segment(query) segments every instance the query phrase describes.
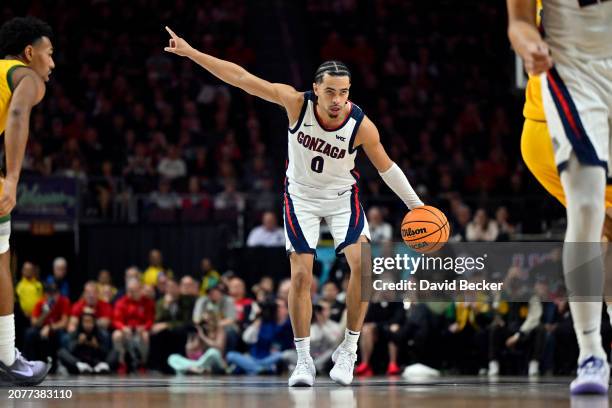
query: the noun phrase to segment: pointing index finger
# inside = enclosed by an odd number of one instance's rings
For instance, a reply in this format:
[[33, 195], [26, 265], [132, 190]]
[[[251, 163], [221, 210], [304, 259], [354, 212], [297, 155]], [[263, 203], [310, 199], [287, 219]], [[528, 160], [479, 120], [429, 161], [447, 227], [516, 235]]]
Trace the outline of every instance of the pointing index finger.
[[165, 26], [165, 28], [171, 36], [173, 39], [177, 39], [179, 37], [167, 26]]

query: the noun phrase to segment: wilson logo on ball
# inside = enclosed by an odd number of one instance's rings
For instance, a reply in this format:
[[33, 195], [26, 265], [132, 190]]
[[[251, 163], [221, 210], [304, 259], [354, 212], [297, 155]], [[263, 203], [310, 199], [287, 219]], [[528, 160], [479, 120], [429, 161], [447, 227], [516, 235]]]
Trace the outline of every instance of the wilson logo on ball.
[[402, 236], [405, 237], [410, 237], [416, 235], [422, 234], [427, 232], [426, 228], [418, 228], [413, 230], [413, 229], [409, 227], [410, 228], [404, 229], [402, 229]]

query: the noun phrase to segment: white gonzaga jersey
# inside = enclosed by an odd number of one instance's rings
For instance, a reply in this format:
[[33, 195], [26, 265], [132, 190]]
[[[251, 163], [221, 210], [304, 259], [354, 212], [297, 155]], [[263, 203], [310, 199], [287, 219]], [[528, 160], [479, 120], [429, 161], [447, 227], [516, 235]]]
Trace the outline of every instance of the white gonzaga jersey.
[[288, 182], [320, 189], [339, 189], [350, 188], [358, 178], [358, 172], [354, 169], [355, 165], [356, 150], [353, 145], [359, 127], [364, 116], [363, 112], [360, 107], [350, 102], [350, 113], [342, 124], [334, 129], [326, 129], [320, 121], [315, 111], [315, 96], [312, 90], [304, 93], [304, 103], [298, 120], [293, 128], [289, 128], [288, 135], [288, 160], [286, 174]]
[[546, 41], [551, 47], [554, 60], [556, 52], [566, 56], [587, 59], [600, 59], [612, 57], [612, 0], [543, 0], [543, 11], [542, 22]]

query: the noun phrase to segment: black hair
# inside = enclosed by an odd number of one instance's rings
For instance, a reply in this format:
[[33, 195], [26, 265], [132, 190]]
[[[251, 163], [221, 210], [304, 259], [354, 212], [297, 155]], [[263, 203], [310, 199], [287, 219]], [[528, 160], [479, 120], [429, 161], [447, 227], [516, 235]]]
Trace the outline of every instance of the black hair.
[[0, 59], [8, 55], [15, 56], [22, 54], [24, 50], [28, 45], [32, 45], [43, 37], [52, 38], [53, 32], [50, 26], [46, 23], [35, 17], [28, 16], [26, 17], [16, 17], [3, 24], [0, 28]]
[[314, 82], [320, 84], [323, 80], [324, 75], [327, 74], [333, 76], [348, 76], [351, 80], [351, 73], [347, 66], [343, 62], [335, 60], [330, 60], [324, 62], [320, 65], [315, 73]]
[[[93, 338], [97, 338], [95, 339], [99, 340], [98, 337], [99, 330], [96, 323], [96, 318], [95, 313], [94, 313], [90, 311], [86, 311], [88, 312], [83, 312], [79, 318], [77, 331], [79, 334], [84, 333], [87, 335], [89, 341]], [[92, 330], [91, 333], [86, 333], [84, 327], [83, 322], [83, 318], [87, 316], [91, 316], [94, 320], [94, 325]]]

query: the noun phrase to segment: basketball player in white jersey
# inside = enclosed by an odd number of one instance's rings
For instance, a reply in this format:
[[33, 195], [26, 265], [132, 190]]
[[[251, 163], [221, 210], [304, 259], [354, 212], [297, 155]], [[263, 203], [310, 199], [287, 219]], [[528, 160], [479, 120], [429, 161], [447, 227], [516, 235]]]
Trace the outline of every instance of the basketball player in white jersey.
[[351, 270], [347, 299], [347, 327], [344, 340], [334, 353], [332, 359], [335, 364], [329, 375], [336, 382], [345, 385], [352, 383], [359, 334], [368, 304], [361, 301], [361, 244], [369, 239], [368, 224], [360, 202], [357, 181], [359, 174], [354, 167], [357, 147], [361, 147], [390, 188], [412, 209], [423, 204], [398, 166], [391, 161], [381, 144], [376, 126], [367, 118], [359, 107], [348, 100], [351, 74], [345, 65], [337, 61], [324, 62], [317, 70], [312, 92], [299, 92], [289, 85], [268, 82], [251, 74], [239, 66], [195, 50], [183, 39], [167, 28], [171, 38], [166, 51], [189, 58], [228, 84], [238, 87], [251, 94], [284, 107], [289, 120], [288, 141], [288, 156], [283, 207], [287, 247], [290, 254], [291, 274], [291, 287], [289, 295], [289, 308], [299, 361], [289, 380], [289, 386], [312, 386], [314, 382], [315, 368], [310, 352], [309, 334], [312, 311], [310, 292], [312, 280], [312, 269], [321, 220], [325, 219], [332, 233], [337, 253], [344, 253]]
[[[543, 0], [543, 37], [536, 27], [536, 0], [508, 0], [509, 24], [509, 36], [514, 48], [523, 59], [527, 70], [532, 75], [541, 75], [543, 103], [555, 153], [555, 159], [567, 201], [567, 227], [563, 258], [564, 272], [568, 292], [580, 296], [589, 296], [586, 302], [570, 297], [570, 306], [580, 351], [577, 377], [570, 385], [571, 394], [597, 393], [606, 394], [608, 389], [609, 369], [600, 334], [602, 299], [592, 293], [580, 293], [580, 280], [584, 280], [592, 287], [603, 287], [603, 265], [601, 261], [599, 242], [604, 220], [604, 200], [606, 180], [612, 168], [609, 164], [612, 117], [612, 0]], [[592, 243], [587, 245], [566, 243]]]

